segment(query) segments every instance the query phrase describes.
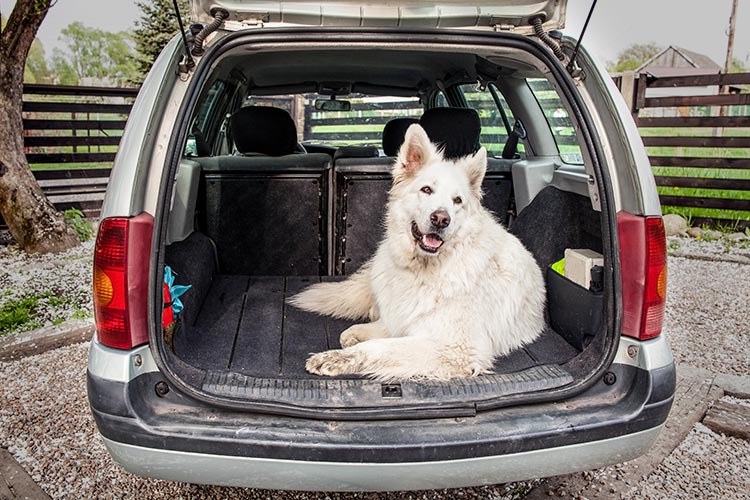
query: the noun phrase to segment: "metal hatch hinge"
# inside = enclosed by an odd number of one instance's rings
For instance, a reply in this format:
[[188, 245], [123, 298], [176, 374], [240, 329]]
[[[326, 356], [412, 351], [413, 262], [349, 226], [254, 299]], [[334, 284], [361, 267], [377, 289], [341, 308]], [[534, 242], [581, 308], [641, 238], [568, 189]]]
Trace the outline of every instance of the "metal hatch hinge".
[[224, 21], [223, 29], [226, 31], [231, 31], [233, 32], [253, 28], [263, 28], [265, 23], [268, 18], [268, 14], [264, 15], [259, 15], [256, 17], [252, 17], [248, 19], [244, 19], [241, 21]]
[[599, 189], [595, 178], [593, 174], [589, 174], [587, 184], [591, 202], [593, 210], [601, 212], [601, 201], [599, 197]]

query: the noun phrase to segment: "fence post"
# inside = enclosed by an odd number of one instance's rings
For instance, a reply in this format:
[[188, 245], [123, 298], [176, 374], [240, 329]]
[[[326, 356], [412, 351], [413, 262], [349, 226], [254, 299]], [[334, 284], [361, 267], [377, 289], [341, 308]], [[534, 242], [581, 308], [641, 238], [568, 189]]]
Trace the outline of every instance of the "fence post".
[[639, 73], [635, 90], [634, 101], [632, 109], [633, 115], [635, 120], [637, 121], [639, 110], [645, 106], [646, 92], [648, 85], [648, 75], [645, 73]]
[[636, 113], [635, 104], [635, 75], [634, 71], [625, 71], [620, 76], [620, 91], [631, 113]]
[[307, 106], [303, 100], [304, 115], [303, 140], [309, 140], [312, 136], [312, 116], [313, 106]]

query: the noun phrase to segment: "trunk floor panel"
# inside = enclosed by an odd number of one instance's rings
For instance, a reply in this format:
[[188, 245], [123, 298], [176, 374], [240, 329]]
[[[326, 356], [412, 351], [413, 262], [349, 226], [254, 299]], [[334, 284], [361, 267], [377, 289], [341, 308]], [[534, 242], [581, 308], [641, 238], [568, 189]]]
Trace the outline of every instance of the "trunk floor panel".
[[339, 280], [346, 277], [276, 277], [220, 275], [213, 278], [209, 292], [193, 325], [181, 324], [174, 337], [174, 353], [188, 363], [207, 372], [203, 388], [206, 392], [226, 397], [297, 404], [304, 402], [323, 407], [370, 406], [395, 406], [430, 403], [466, 403], [466, 398], [487, 399], [514, 394], [558, 388], [573, 382], [572, 376], [558, 366], [576, 356], [579, 352], [549, 327], [537, 341], [496, 361], [492, 374], [444, 383], [400, 383], [402, 397], [383, 397], [381, 384], [358, 376], [322, 377], [306, 373], [304, 365], [309, 354], [340, 347], [339, 335], [354, 322], [330, 318], [299, 310], [286, 304], [286, 298], [319, 281]]

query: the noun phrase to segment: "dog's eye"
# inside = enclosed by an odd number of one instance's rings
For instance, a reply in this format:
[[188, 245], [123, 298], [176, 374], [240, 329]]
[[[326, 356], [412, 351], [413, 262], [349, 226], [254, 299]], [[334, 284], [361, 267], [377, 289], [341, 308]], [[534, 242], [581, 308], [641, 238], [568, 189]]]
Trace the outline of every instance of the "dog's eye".
[[420, 189], [421, 193], [422, 192], [429, 195], [433, 193], [432, 189], [428, 186], [425, 186]]
[[457, 196], [453, 198], [453, 199], [454, 204], [461, 204], [462, 202], [462, 198], [458, 196]]

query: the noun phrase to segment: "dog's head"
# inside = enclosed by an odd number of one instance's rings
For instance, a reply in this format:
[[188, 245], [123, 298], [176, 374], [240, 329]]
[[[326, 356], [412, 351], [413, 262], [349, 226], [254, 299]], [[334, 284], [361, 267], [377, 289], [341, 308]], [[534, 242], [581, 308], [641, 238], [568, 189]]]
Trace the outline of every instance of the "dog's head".
[[453, 161], [445, 160], [442, 154], [430, 140], [422, 127], [416, 124], [409, 127], [395, 163], [393, 173], [393, 187], [390, 194], [388, 221], [389, 231], [394, 231], [401, 242], [407, 242], [417, 254], [428, 256], [437, 255], [451, 245], [451, 241], [462, 236], [467, 231], [470, 224], [469, 216], [481, 206], [481, 185], [485, 174], [487, 161], [486, 150], [482, 147], [476, 154]]

